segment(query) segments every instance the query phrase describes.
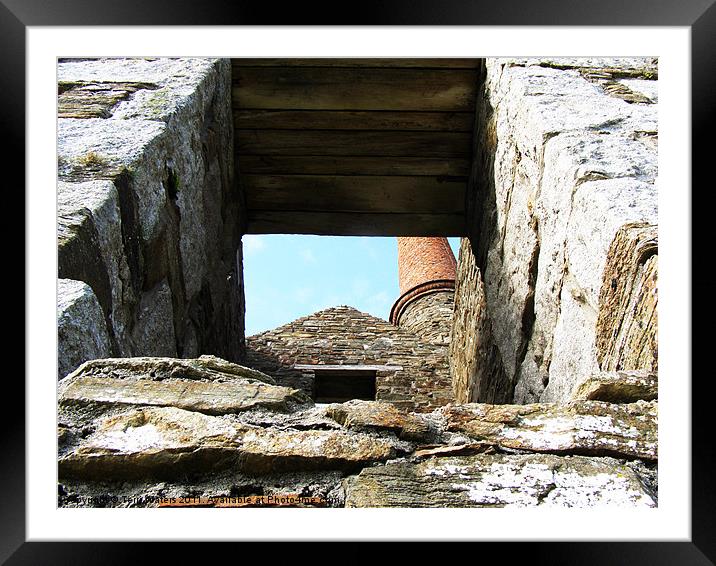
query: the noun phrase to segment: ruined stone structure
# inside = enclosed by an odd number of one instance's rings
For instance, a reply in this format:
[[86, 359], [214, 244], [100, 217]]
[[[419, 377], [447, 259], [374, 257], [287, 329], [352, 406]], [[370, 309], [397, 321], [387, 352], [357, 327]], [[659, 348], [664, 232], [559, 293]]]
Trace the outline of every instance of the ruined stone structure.
[[[653, 507], [657, 505], [658, 393], [657, 64], [649, 58], [564, 59], [264, 60], [172, 59], [60, 60], [58, 93], [58, 169], [59, 504], [63, 506], [221, 506], [282, 505], [263, 498], [286, 495], [290, 505], [427, 507], [466, 506]], [[398, 235], [400, 291], [387, 322], [344, 305], [330, 308], [252, 337], [243, 336], [242, 233], [275, 233]], [[444, 238], [463, 236], [457, 263]]]
[[421, 339], [412, 332], [396, 327], [386, 321], [344, 306], [324, 310], [275, 329], [248, 338], [246, 364], [271, 375], [281, 384], [300, 389], [314, 398], [316, 374], [322, 371], [344, 369], [346, 381], [351, 379], [351, 372], [375, 372], [376, 391], [374, 399], [384, 401], [407, 410], [425, 411], [445, 404], [452, 400], [452, 392], [446, 346], [432, 344]]
[[[230, 67], [228, 61], [200, 59], [61, 60], [58, 65], [58, 273], [59, 379], [85, 360], [97, 357], [151, 355], [189, 357], [210, 353], [238, 361], [243, 347], [243, 299], [240, 243], [242, 210], [235, 186], [230, 109]], [[91, 330], [96, 340], [73, 339], [77, 325]]]
[[399, 289], [401, 294], [392, 307], [390, 317], [392, 323], [417, 334], [429, 343], [448, 345], [453, 312], [456, 260], [446, 238], [398, 238]]
[[[510, 402], [564, 402], [585, 378], [601, 369], [656, 369], [656, 358], [657, 156], [657, 66], [651, 59], [578, 59], [488, 59], [478, 99], [475, 170], [476, 174], [470, 238], [462, 243], [457, 281], [455, 323], [450, 350], [457, 401]], [[628, 328], [620, 325], [627, 316]]]
[[355, 372], [375, 372], [376, 392], [373, 399], [385, 401], [407, 410], [422, 411], [434, 409], [453, 400], [447, 355], [447, 346], [452, 317], [452, 300], [455, 271], [455, 259], [446, 238], [398, 238], [400, 294], [391, 314], [391, 323], [348, 307], [338, 307], [325, 310], [247, 339], [247, 364], [276, 377], [279, 383], [300, 389], [315, 398], [317, 372], [342, 370], [344, 380], [351, 380]]

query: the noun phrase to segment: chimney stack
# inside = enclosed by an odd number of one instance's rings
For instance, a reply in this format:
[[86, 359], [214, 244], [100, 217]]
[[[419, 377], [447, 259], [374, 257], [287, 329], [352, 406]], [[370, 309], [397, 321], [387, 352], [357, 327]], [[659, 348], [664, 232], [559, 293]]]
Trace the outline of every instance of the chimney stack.
[[452, 321], [456, 267], [456, 261], [446, 237], [399, 237], [398, 242], [398, 259], [400, 296], [393, 305], [390, 315], [391, 323], [405, 329], [412, 331], [431, 343], [447, 345]]

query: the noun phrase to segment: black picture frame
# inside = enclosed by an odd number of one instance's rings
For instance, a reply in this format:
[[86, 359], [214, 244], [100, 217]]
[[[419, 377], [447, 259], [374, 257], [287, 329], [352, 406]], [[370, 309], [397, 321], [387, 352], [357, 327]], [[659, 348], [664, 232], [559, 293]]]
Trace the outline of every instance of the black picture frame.
[[[711, 188], [713, 175], [707, 176], [713, 158], [711, 154], [716, 85], [716, 11], [713, 0], [603, 0], [597, 1], [550, 0], [546, 1], [504, 0], [495, 3], [482, 0], [368, 0], [354, 5], [341, 3], [321, 4], [294, 3], [280, 8], [269, 3], [168, 0], [56, 0], [0, 0], [0, 54], [4, 89], [0, 89], [2, 129], [7, 145], [3, 155], [6, 185], [19, 195], [18, 187], [25, 187], [24, 168], [16, 165], [25, 162], [25, 39], [27, 26], [126, 25], [452, 25], [685, 26], [691, 29], [692, 101], [692, 157], [693, 187], [702, 178], [702, 192]], [[695, 373], [691, 375], [667, 376], [663, 379], [692, 380], [692, 536], [690, 542], [604, 542], [484, 543], [516, 563], [522, 556], [531, 563], [570, 564], [716, 564], [716, 492], [711, 476], [711, 464], [716, 461], [709, 407], [709, 375]], [[20, 413], [2, 410], [2, 435], [0, 559], [8, 564], [79, 564], [86, 562], [110, 564], [142, 561], [159, 551], [163, 562], [186, 558], [186, 546], [174, 543], [25, 542], [25, 440], [24, 383], [7, 367], [2, 391], [7, 407], [11, 406]], [[698, 246], [708, 241], [705, 231], [709, 220], [692, 217], [693, 256], [699, 257]], [[692, 297], [713, 296], [713, 283], [706, 277], [692, 276]], [[693, 329], [692, 352], [709, 352], [711, 332]], [[372, 550], [355, 552], [357, 558], [376, 559]], [[705, 207], [692, 207], [693, 212], [706, 214]], [[246, 558], [251, 550], [243, 546], [242, 553]], [[700, 311], [708, 317], [709, 305]], [[25, 293], [25, 305], [33, 299]], [[26, 210], [23, 201], [16, 210]], [[8, 177], [15, 174], [14, 184]]]

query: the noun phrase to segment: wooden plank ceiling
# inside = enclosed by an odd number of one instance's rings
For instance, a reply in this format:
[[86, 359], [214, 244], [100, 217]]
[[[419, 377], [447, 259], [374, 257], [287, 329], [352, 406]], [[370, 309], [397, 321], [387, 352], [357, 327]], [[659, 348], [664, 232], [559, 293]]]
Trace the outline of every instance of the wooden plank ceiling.
[[470, 166], [479, 59], [233, 59], [233, 103], [236, 156], [238, 160], [239, 181], [247, 201], [247, 233], [261, 234], [272, 233], [407, 236], [457, 236], [465, 234], [466, 193]]

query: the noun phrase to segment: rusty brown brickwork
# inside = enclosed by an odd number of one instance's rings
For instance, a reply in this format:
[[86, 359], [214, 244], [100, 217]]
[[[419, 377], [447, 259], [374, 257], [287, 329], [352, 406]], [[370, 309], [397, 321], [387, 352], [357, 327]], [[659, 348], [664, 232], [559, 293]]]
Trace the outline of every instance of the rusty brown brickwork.
[[443, 237], [400, 237], [398, 241], [398, 259], [400, 296], [393, 305], [390, 315], [390, 321], [394, 324], [415, 333], [425, 340], [438, 344], [447, 345], [449, 341], [456, 270], [456, 261], [447, 239]]
[[401, 295], [418, 286], [428, 282], [442, 280], [454, 280], [456, 272], [456, 261], [446, 237], [404, 237], [398, 239], [398, 259], [400, 291]]

